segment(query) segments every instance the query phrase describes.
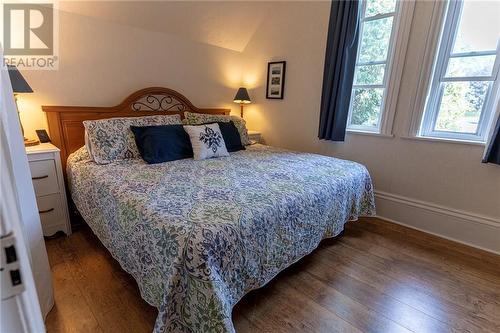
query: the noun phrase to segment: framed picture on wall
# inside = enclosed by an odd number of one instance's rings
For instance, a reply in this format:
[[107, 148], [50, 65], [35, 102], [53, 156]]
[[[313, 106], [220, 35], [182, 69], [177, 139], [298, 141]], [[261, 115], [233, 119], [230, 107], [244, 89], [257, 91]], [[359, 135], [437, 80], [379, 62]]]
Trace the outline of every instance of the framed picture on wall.
[[286, 65], [286, 61], [281, 61], [279, 62], [269, 62], [268, 65], [267, 83], [266, 94], [266, 99], [283, 99], [284, 93], [284, 85]]

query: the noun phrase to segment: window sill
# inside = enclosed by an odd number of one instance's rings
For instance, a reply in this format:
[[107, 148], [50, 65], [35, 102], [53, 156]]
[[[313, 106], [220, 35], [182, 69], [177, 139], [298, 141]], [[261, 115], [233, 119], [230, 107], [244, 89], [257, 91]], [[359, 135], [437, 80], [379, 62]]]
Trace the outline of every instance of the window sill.
[[473, 141], [467, 140], [454, 139], [444, 138], [431, 137], [413, 136], [401, 136], [402, 139], [409, 140], [427, 141], [430, 142], [440, 142], [456, 144], [470, 145], [479, 146], [485, 146], [484, 142]]
[[362, 135], [369, 136], [373, 136], [387, 138], [394, 138], [394, 135], [390, 134], [385, 134], [376, 132], [364, 131], [358, 130], [348, 129], [345, 131], [349, 134]]

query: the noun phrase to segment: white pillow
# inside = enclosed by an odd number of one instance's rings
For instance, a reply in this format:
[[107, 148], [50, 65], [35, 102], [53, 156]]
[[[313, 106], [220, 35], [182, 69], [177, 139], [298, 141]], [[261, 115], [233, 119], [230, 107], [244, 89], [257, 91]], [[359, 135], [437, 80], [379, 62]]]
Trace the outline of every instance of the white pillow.
[[222, 115], [204, 114], [200, 113], [184, 112], [185, 119], [184, 120], [186, 125], [199, 125], [208, 123], [221, 122], [228, 122], [232, 121], [238, 130], [241, 138], [241, 142], [244, 146], [252, 144], [248, 135], [248, 131], [246, 127], [246, 121], [238, 116], [230, 115]]
[[184, 129], [189, 135], [193, 150], [194, 160], [201, 160], [214, 157], [218, 157], [229, 156], [225, 143], [218, 124], [214, 122], [213, 124], [197, 125], [199, 126], [189, 125], [184, 125]]

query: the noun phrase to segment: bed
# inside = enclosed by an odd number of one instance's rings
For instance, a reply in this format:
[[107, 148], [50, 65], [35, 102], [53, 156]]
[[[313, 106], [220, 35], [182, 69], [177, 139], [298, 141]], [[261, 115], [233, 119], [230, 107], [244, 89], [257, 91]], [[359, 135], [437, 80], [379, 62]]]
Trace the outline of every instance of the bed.
[[[323, 239], [339, 235], [348, 220], [356, 220], [358, 216], [374, 214], [374, 202], [371, 178], [365, 167], [357, 163], [314, 154], [300, 153], [257, 144], [228, 157], [198, 161], [192, 159], [149, 165], [141, 159], [127, 159], [104, 165], [99, 165], [90, 160], [85, 147], [67, 150], [67, 178], [72, 198], [81, 215], [104, 245], [125, 270], [137, 280], [142, 297], [159, 311], [154, 332], [234, 332], [231, 315], [232, 307], [249, 291], [263, 286], [281, 271], [314, 250]], [[98, 109], [86, 109], [87, 115], [83, 116], [77, 109], [69, 107], [51, 107], [52, 116], [59, 119], [57, 125], [49, 120], [49, 126], [64, 128], [63, 118], [73, 124], [91, 117], [103, 118]], [[128, 115], [137, 113], [126, 108], [152, 94], [157, 97], [159, 93], [173, 94], [161, 87], [134, 95], [115, 108]], [[61, 129], [60, 134], [62, 149], [75, 144]], [[222, 109], [206, 109], [211, 113], [228, 113]], [[195, 109], [190, 103], [183, 107], [203, 113], [203, 109]], [[177, 106], [173, 112], [181, 112]]]

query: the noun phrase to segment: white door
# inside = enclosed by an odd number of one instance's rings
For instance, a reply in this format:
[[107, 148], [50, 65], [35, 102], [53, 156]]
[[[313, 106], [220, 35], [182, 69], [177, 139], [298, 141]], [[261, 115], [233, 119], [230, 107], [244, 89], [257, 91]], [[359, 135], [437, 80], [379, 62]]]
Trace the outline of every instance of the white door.
[[[2, 56], [2, 51], [0, 47], [0, 201], [0, 244], [2, 263], [1, 278], [2, 282], [0, 316], [0, 332], [33, 332], [37, 333], [45, 331], [43, 319], [53, 305], [53, 295], [51, 277], [46, 251], [41, 231], [41, 227], [28, 165], [9, 78]], [[11, 246], [13, 243], [15, 251], [14, 260], [8, 260], [4, 246]]]

